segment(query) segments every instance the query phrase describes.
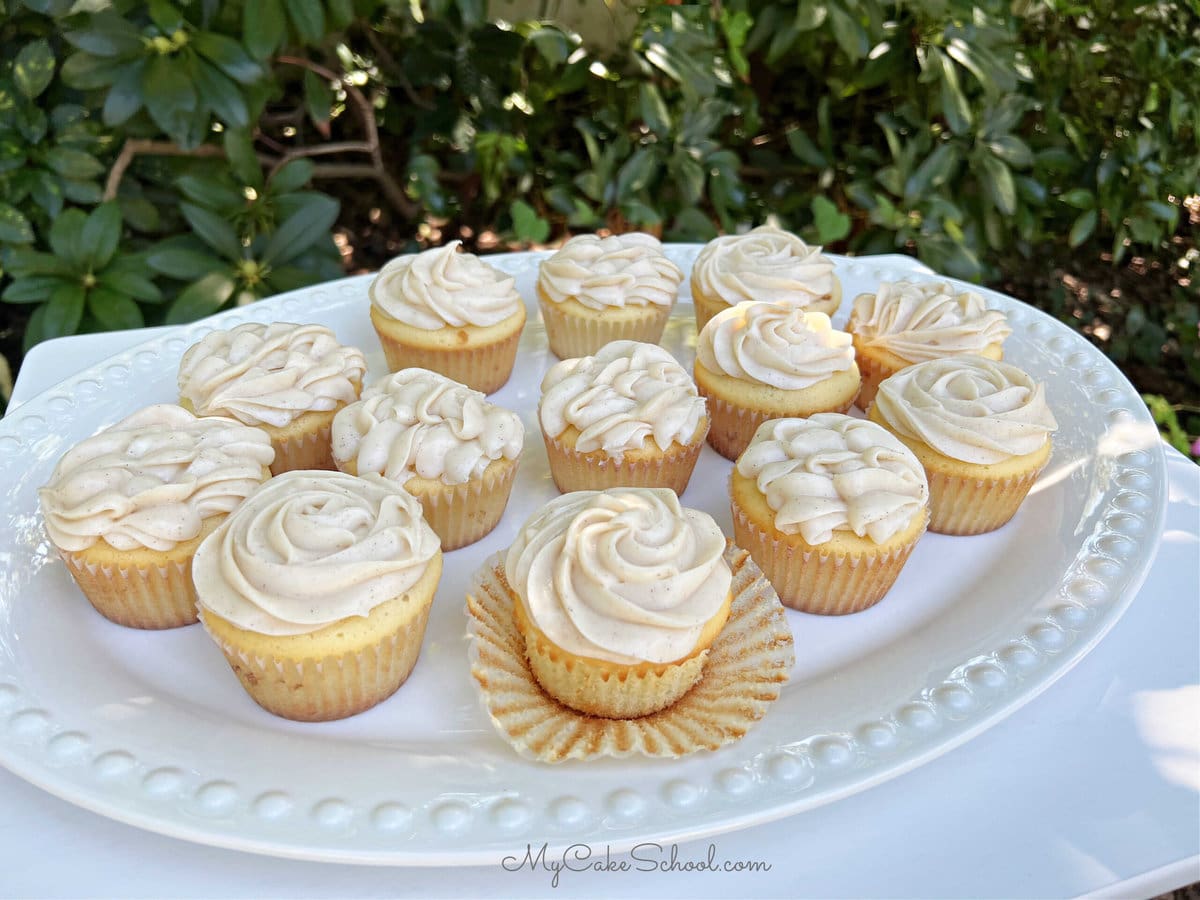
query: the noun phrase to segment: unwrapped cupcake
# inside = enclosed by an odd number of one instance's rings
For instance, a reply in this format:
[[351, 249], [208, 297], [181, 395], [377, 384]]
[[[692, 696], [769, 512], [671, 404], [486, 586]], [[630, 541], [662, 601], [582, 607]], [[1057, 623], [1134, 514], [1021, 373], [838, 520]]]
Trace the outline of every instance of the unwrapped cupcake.
[[841, 303], [842, 290], [831, 260], [821, 254], [821, 247], [811, 247], [795, 235], [772, 226], [763, 225], [744, 234], [721, 236], [709, 242], [698, 255], [691, 271], [691, 287], [698, 332], [715, 315], [727, 307], [750, 300], [792, 305], [833, 316]]
[[524, 427], [517, 414], [488, 402], [484, 395], [435, 372], [413, 367], [385, 377], [366, 389], [361, 400], [344, 408], [335, 416], [332, 432], [333, 454], [339, 470], [355, 475], [376, 473], [400, 484], [421, 502], [426, 519], [441, 540], [442, 550], [449, 551], [476, 542], [494, 529], [507, 505], [524, 439]]
[[929, 488], [919, 460], [897, 438], [875, 423], [834, 412], [803, 419], [775, 419], [762, 424], [732, 473], [731, 494], [735, 541], [751, 554], [786, 606], [810, 613], [838, 615], [859, 612], [879, 602], [890, 589], [927, 526], [929, 518]]
[[406, 368], [426, 368], [487, 394], [501, 389], [511, 375], [526, 314], [524, 302], [516, 290], [514, 279], [470, 253], [460, 252], [460, 241], [452, 241], [444, 246], [392, 259], [379, 273], [369, 287], [371, 321], [381, 342], [390, 372]]
[[1005, 525], [1014, 515], [1051, 456], [1051, 435], [1058, 426], [1046, 400], [1044, 387], [1016, 366], [976, 356], [959, 356], [912, 365], [883, 381], [868, 416], [889, 430], [911, 449], [924, 467], [930, 484], [932, 517], [930, 531], [965, 536], [988, 532]]
[[144, 629], [164, 629], [190, 624], [197, 620], [191, 573], [192, 559], [201, 541], [269, 477], [274, 452], [266, 432], [220, 416], [199, 418], [179, 406], [163, 404], [147, 407], [76, 445], [61, 458], [39, 497], [47, 532], [81, 590], [100, 613], [117, 624]]
[[721, 311], [699, 333], [694, 377], [700, 394], [706, 398], [711, 424], [707, 441], [723, 456], [735, 460], [747, 446], [759, 425], [770, 418], [809, 416], [821, 412], [845, 412], [855, 401], [861, 382], [849, 334], [834, 329], [826, 313], [806, 311], [800, 307], [748, 302]]
[[360, 477], [329, 471], [294, 471], [271, 479], [204, 541], [196, 554], [193, 572], [201, 619], [247, 692], [263, 708], [285, 718], [306, 721], [338, 719], [364, 711], [395, 693], [416, 664], [443, 563], [437, 536], [424, 521], [420, 504], [398, 485], [373, 473]]
[[662, 244], [650, 234], [628, 233], [601, 238], [591, 234], [572, 237], [554, 254], [542, 262], [536, 286], [550, 350], [562, 360], [594, 354], [606, 344], [619, 339], [656, 343], [660, 340], [683, 279], [683, 272], [663, 254]]
[[276, 474], [295, 469], [334, 468], [330, 447], [330, 427], [336, 411], [359, 397], [367, 365], [360, 349], [341, 345], [331, 330], [320, 325], [279, 322], [270, 324], [248, 323], [231, 329], [211, 332], [184, 353], [177, 378], [182, 406], [202, 416], [227, 416], [266, 430], [276, 451], [271, 471]]
[[562, 361], [551, 368], [543, 379], [538, 414], [554, 481], [561, 492], [625, 486], [671, 488], [681, 495], [686, 488], [710, 427], [705, 402], [686, 371], [667, 350], [653, 344], [617, 340], [603, 347], [596, 355]]
[[965, 355], [976, 355], [995, 360], [1003, 359], [1003, 342], [1012, 332], [1002, 311], [988, 308], [983, 298], [975, 291], [959, 290], [946, 282], [883, 282], [875, 294], [863, 293], [855, 299], [847, 328], [852, 335], [863, 382], [858, 404], [864, 411], [868, 409], [882, 380], [909, 365], [938, 358]]

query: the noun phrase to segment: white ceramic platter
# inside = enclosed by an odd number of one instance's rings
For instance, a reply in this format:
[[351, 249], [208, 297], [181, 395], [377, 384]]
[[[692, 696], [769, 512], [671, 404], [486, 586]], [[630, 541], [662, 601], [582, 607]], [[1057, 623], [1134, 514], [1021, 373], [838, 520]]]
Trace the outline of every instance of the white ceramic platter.
[[[1019, 708], [1071, 668], [1111, 628], [1133, 597], [1155, 553], [1165, 507], [1164, 463], [1156, 430], [1137, 394], [1113, 365], [1071, 330], [1016, 300], [984, 291], [1015, 328], [1006, 355], [1043, 382], [1060, 424], [1052, 460], [1014, 521], [994, 534], [965, 538], [925, 535], [889, 596], [876, 608], [850, 617], [822, 618], [789, 612], [799, 662], [782, 696], [755, 730], [731, 747], [674, 761], [633, 759], [547, 766], [522, 759], [491, 729], [468, 674], [463, 597], [468, 578], [486, 556], [508, 545], [524, 519], [555, 494], [534, 415], [541, 375], [553, 363], [532, 298], [539, 254], [512, 254], [488, 259], [513, 275], [533, 310], [512, 381], [492, 399], [522, 413], [529, 435], [512, 501], [499, 528], [480, 543], [449, 554], [419, 664], [411, 678], [391, 700], [348, 721], [306, 725], [274, 718], [250, 701], [200, 626], [155, 633], [123, 629], [94, 614], [48, 545], [35, 496], [60, 455], [79, 440], [148, 403], [174, 401], [176, 364], [185, 349], [211, 329], [251, 321], [317, 321], [366, 351], [372, 378], [386, 371], [367, 313], [367, 277], [350, 278], [237, 309], [140, 345], [62, 382], [0, 422], [0, 764], [60, 797], [121, 821], [194, 841], [297, 858], [411, 865], [488, 863], [546, 842], [554, 849], [581, 842], [624, 850], [639, 842], [686, 840], [790, 815], [858, 791], [929, 761]], [[711, 512], [731, 534], [727, 484], [731, 464], [706, 447], [683, 501]], [[886, 280], [926, 272], [906, 257], [838, 259], [846, 301]], [[668, 327], [663, 343], [690, 367], [695, 334], [691, 305], [683, 301]], [[667, 251], [687, 272], [699, 247], [677, 245]]]

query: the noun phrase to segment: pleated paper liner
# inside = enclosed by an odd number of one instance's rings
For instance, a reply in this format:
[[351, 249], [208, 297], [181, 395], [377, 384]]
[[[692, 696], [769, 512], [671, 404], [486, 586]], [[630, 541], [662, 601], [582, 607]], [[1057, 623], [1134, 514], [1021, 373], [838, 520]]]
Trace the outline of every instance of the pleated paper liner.
[[631, 340], [655, 344], [659, 343], [671, 312], [670, 308], [653, 304], [635, 310], [639, 315], [631, 315], [635, 308], [614, 309], [612, 316], [606, 317], [589, 310], [581, 314], [563, 309], [561, 304], [543, 298], [539, 301], [550, 350], [561, 359], [572, 359], [593, 355], [606, 344], [618, 340]]
[[685, 491], [703, 446], [703, 438], [709, 426], [706, 418], [688, 444], [673, 443], [662, 455], [641, 456], [627, 452], [619, 462], [601, 450], [581, 452], [559, 439], [542, 432], [553, 480], [561, 492], [584, 490], [603, 490], [614, 487], [655, 487], [670, 488], [680, 495]]
[[377, 330], [389, 371], [394, 372], [409, 368], [422, 368], [439, 373], [482, 393], [489, 394], [496, 392], [507, 383], [515, 363], [521, 333], [520, 329], [495, 342], [474, 347], [447, 347], [419, 346], [400, 341], [381, 330]]
[[516, 460], [499, 459], [492, 462], [478, 478], [472, 478], [464, 484], [446, 485], [437, 480], [414, 478], [405, 483], [404, 487], [421, 502], [425, 519], [440, 539], [443, 551], [447, 552], [476, 542], [491, 532], [499, 522], [507, 505], [518, 466]]
[[[708, 414], [712, 422], [706, 440], [716, 451], [729, 460], [735, 460], [745, 451], [758, 427], [766, 421], [787, 416], [807, 417], [817, 411], [797, 411], [790, 414], [735, 405], [711, 393], [698, 383], [698, 392], [706, 398]], [[846, 413], [853, 404], [853, 399], [839, 407], [819, 411]]]
[[908, 363], [900, 366], [891, 365], [859, 349], [856, 355], [856, 359], [862, 379], [862, 383], [856, 404], [860, 410], [868, 411], [882, 381], [899, 371]]
[[997, 530], [1012, 519], [1045, 466], [1030, 472], [1005, 478], [979, 478], [946, 474], [926, 467], [929, 482], [932, 517], [929, 530], [936, 533], [959, 536], [975, 535]]
[[793, 639], [779, 598], [746, 552], [730, 544], [724, 554], [733, 571], [733, 599], [729, 619], [710, 649], [700, 681], [678, 701], [660, 712], [634, 719], [607, 719], [582, 714], [557, 702], [539, 687], [529, 667], [522, 637], [514, 623], [512, 595], [503, 574], [503, 555], [494, 554], [477, 574], [467, 598], [469, 652], [472, 674], [480, 689], [483, 705], [500, 735], [521, 755], [545, 762], [640, 755], [675, 758], [703, 750], [714, 750], [740, 739], [762, 718], [781, 692], [794, 664]]

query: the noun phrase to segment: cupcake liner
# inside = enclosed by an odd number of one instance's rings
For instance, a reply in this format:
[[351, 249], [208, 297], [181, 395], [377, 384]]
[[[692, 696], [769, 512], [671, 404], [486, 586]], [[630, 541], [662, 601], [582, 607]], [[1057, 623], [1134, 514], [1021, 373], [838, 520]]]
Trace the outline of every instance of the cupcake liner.
[[823, 551], [773, 537], [757, 525], [735, 501], [732, 506], [735, 542], [748, 551], [775, 589], [784, 605], [803, 612], [822, 615], [843, 615], [862, 611], [878, 603], [892, 586], [927, 526], [927, 521], [911, 541], [895, 549], [876, 555], [866, 555]]
[[195, 547], [183, 560], [167, 560], [161, 565], [142, 567], [122, 567], [97, 564], [88, 560], [86, 551], [76, 553], [64, 551], [60, 553], [77, 585], [97, 611], [112, 622], [126, 627], [149, 630], [161, 630], [189, 625], [197, 622], [196, 597], [191, 577], [191, 557]]
[[890, 365], [860, 351], [855, 355], [862, 379], [862, 383], [856, 404], [860, 410], [867, 411], [875, 396], [882, 381], [904, 368]]
[[439, 482], [433, 483], [423, 479], [415, 486], [411, 480], [405, 486], [422, 504], [425, 519], [441, 540], [442, 551], [449, 551], [469, 545], [481, 539], [491, 532], [499, 522], [507, 505], [518, 466], [516, 461], [500, 460], [489, 465], [481, 476], [459, 485], [446, 485]]
[[[712, 317], [731, 305], [720, 299], [702, 293], [693, 284], [692, 289], [692, 296], [698, 334]], [[812, 300], [802, 306], [806, 311], [823, 312], [833, 317], [840, 307], [842, 296], [842, 287], [839, 279], [832, 275], [833, 285], [831, 292], [828, 296]], [[762, 298], [749, 298], [756, 301]]]
[[980, 478], [942, 473], [926, 467], [930, 491], [931, 520], [929, 530], [936, 533], [961, 536], [982, 534], [998, 529], [1012, 519], [1045, 465], [1032, 471], [1004, 478]]
[[471, 388], [487, 394], [496, 392], [506, 384], [514, 367], [521, 331], [519, 327], [513, 334], [492, 343], [470, 348], [460, 347], [443, 348], [413, 345], [399, 340], [376, 328], [389, 370], [394, 372], [407, 368], [422, 368], [437, 372]]
[[697, 381], [698, 392], [706, 398], [708, 413], [711, 423], [707, 438], [709, 444], [726, 459], [735, 460], [745, 451], [758, 427], [765, 421], [790, 415], [806, 416], [821, 412], [845, 413], [853, 405], [853, 401], [834, 408], [791, 413], [755, 409], [736, 405], [713, 394]]
[[538, 685], [526, 657], [524, 640], [515, 623], [513, 598], [504, 576], [502, 554], [493, 555], [478, 573], [467, 597], [468, 637], [472, 674], [478, 685], [484, 707], [501, 737], [523, 756], [545, 762], [642, 755], [675, 758], [702, 750], [713, 750], [742, 738], [777, 698], [794, 664], [793, 642], [784, 611], [773, 589], [745, 551], [730, 544], [724, 556], [733, 571], [733, 599], [728, 621], [709, 649], [699, 681], [682, 697], [661, 711], [633, 719], [600, 718], [573, 710], [551, 697]]
[[643, 315], [633, 319], [610, 320], [576, 315], [561, 309], [559, 304], [539, 298], [549, 346], [552, 352], [561, 359], [572, 359], [592, 355], [605, 345], [615, 340], [630, 340], [658, 344], [670, 315], [670, 308], [652, 304], [647, 306]]
[[276, 454], [270, 468], [273, 476], [296, 470], [335, 470], [336, 466], [333, 459], [331, 438], [332, 420], [337, 411], [329, 411], [324, 420], [315, 430], [306, 429], [303, 433], [288, 437], [283, 436], [268, 428]]
[[411, 621], [373, 642], [351, 651], [319, 657], [295, 657], [247, 652], [228, 637], [231, 625], [218, 626], [202, 611], [199, 617], [244, 688], [254, 701], [273, 714], [296, 721], [326, 721], [348, 717], [367, 710], [391, 696], [404, 683], [417, 662], [432, 602], [430, 597]]
[[543, 431], [551, 473], [557, 487], [563, 493], [580, 490], [603, 490], [614, 487], [668, 487], [681, 496], [687, 487], [704, 442], [696, 437], [687, 444], [675, 443], [663, 454], [649, 458], [633, 458], [632, 454], [627, 454], [619, 461], [600, 451], [580, 452], [556, 438], [552, 438]]

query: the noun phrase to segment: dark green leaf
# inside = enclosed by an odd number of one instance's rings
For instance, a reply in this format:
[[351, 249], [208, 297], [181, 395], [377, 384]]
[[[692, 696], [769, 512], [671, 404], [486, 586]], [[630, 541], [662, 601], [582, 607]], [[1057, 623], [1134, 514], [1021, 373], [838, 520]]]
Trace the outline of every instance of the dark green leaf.
[[250, 84], [259, 80], [263, 73], [262, 67], [248, 55], [242, 45], [230, 38], [211, 32], [199, 32], [191, 41], [199, 53], [213, 63], [232, 79], [243, 84]]
[[849, 234], [851, 226], [851, 220], [849, 216], [841, 212], [835, 204], [822, 195], [818, 195], [813, 198], [811, 206], [819, 242], [823, 244], [841, 240]]
[[98, 206], [90, 213], [82, 227], [80, 241], [80, 249], [93, 271], [98, 271], [106, 267], [114, 255], [120, 240], [123, 223], [118, 205], [113, 200]]
[[705, 168], [693, 157], [682, 151], [678, 151], [673, 156], [670, 162], [668, 171], [675, 181], [680, 194], [681, 201], [684, 206], [692, 206], [698, 203], [703, 195], [706, 176]]
[[284, 0], [289, 17], [302, 43], [310, 45], [318, 44], [324, 36], [325, 29], [323, 8], [321, 3], [314, 0]]
[[979, 158], [983, 171], [981, 179], [985, 191], [998, 211], [1005, 215], [1012, 215], [1016, 210], [1016, 188], [1011, 169], [996, 157], [989, 154]]
[[643, 82], [639, 87], [639, 104], [640, 114], [647, 127], [653, 132], [661, 137], [669, 136], [672, 124], [670, 114], [660, 92], [656, 86], [649, 82]]
[[956, 68], [952, 61], [936, 48], [932, 51], [941, 67], [941, 95], [942, 111], [951, 130], [957, 134], [966, 134], [974, 121], [971, 109], [961, 89]]
[[1033, 164], [1033, 155], [1027, 144], [1019, 138], [1013, 135], [1005, 135], [988, 142], [987, 146], [994, 155], [1010, 166], [1017, 168], [1025, 168]]
[[158, 302], [163, 298], [156, 284], [147, 276], [141, 273], [111, 267], [98, 276], [98, 283], [109, 289], [143, 302], [154, 303]]
[[61, 277], [49, 275], [35, 275], [14, 279], [3, 292], [3, 301], [11, 303], [41, 303], [47, 301], [54, 291], [66, 283]]
[[620, 210], [623, 216], [631, 223], [650, 227], [658, 225], [661, 221], [661, 216], [657, 211], [639, 200], [634, 199], [620, 203]]
[[322, 237], [327, 237], [337, 217], [339, 206], [337, 201], [325, 195], [315, 194], [306, 198], [302, 206], [276, 228], [269, 238], [262, 255], [262, 261], [267, 264], [284, 263], [297, 257]]
[[34, 234], [29, 222], [21, 212], [9, 204], [0, 202], [0, 243], [19, 244], [31, 243], [34, 239]]
[[286, 292], [308, 286], [322, 280], [317, 274], [295, 266], [285, 265], [271, 269], [266, 281], [270, 290], [276, 293]]
[[327, 0], [330, 24], [336, 30], [343, 30], [352, 23], [355, 17], [355, 12], [353, 0]]
[[706, 242], [717, 236], [717, 230], [711, 218], [700, 210], [694, 207], [690, 207], [680, 212], [667, 235], [671, 240]]
[[249, 113], [242, 92], [234, 82], [215, 67], [203, 60], [197, 60], [193, 71], [200, 97], [206, 102], [223, 124], [230, 129], [245, 129], [249, 123]]
[[183, 16], [175, 6], [166, 0], [148, 0], [148, 11], [153, 22], [168, 37], [183, 26]]
[[118, 78], [125, 64], [119, 61], [85, 53], [77, 52], [69, 57], [63, 65], [60, 73], [63, 81], [69, 86], [81, 90], [97, 89], [111, 84]]
[[94, 56], [112, 58], [128, 56], [139, 53], [143, 48], [143, 39], [137, 28], [116, 12], [109, 10], [90, 17], [86, 28], [78, 31], [68, 31], [63, 36], [73, 46]]
[[1089, 209], [1095, 207], [1095, 195], [1089, 190], [1082, 188], [1076, 188], [1062, 194], [1060, 197], [1061, 201], [1077, 209]]
[[1071, 247], [1077, 247], [1089, 238], [1095, 230], [1098, 219], [1098, 215], [1096, 209], [1087, 209], [1076, 219], [1070, 230], [1068, 238]]
[[171, 305], [166, 316], [166, 324], [178, 324], [193, 321], [216, 312], [233, 294], [236, 284], [230, 273], [222, 271], [209, 273], [183, 290]]
[[620, 203], [632, 200], [632, 195], [644, 189], [657, 174], [659, 163], [656, 153], [650, 148], [642, 147], [635, 151], [619, 170], [616, 184], [617, 198]]
[[813, 166], [824, 168], [827, 164], [826, 158], [811, 140], [802, 128], [798, 127], [786, 132], [788, 144], [794, 155], [803, 162]]
[[228, 129], [223, 133], [223, 147], [233, 173], [242, 183], [260, 191], [264, 184], [262, 168], [258, 161], [250, 135], [247, 131]]
[[306, 185], [311, 179], [314, 167], [311, 161], [304, 159], [296, 159], [289, 162], [276, 171], [270, 178], [268, 187], [271, 192], [275, 194], [289, 193], [300, 189]]
[[559, 29], [551, 25], [543, 25], [531, 34], [529, 40], [537, 51], [549, 65], [556, 67], [562, 64], [573, 51], [572, 43]]
[[80, 179], [94, 178], [105, 171], [104, 165], [91, 155], [82, 151], [60, 146], [56, 146], [46, 154], [46, 160], [51, 169], [65, 177]]
[[64, 284], [55, 289], [45, 307], [46, 311], [42, 323], [43, 340], [75, 333], [78, 329], [84, 309], [85, 291], [81, 284], [75, 283]]
[[43, 324], [48, 304], [43, 304], [35, 307], [26, 325], [25, 332], [22, 342], [23, 351], [27, 352], [35, 345], [41, 342], [44, 338]]
[[960, 161], [960, 152], [954, 144], [941, 143], [933, 151], [917, 168], [905, 183], [903, 196], [906, 202], [912, 206], [922, 199], [930, 187], [937, 187], [947, 182], [953, 175]]
[[140, 328], [145, 324], [142, 311], [134, 301], [118, 292], [104, 287], [97, 287], [90, 291], [87, 298], [88, 309], [98, 322], [107, 330], [119, 330]]
[[550, 234], [550, 223], [539, 216], [536, 210], [522, 200], [518, 199], [513, 201], [510, 207], [510, 213], [513, 223], [513, 227], [517, 240], [523, 243], [543, 243]]
[[55, 254], [76, 267], [83, 267], [87, 261], [86, 255], [83, 250], [83, 230], [87, 220], [86, 215], [80, 209], [68, 209], [56, 218], [49, 232], [49, 242]]
[[186, 60], [157, 55], [147, 64], [142, 77], [142, 88], [146, 107], [154, 121], [173, 139], [186, 145], [190, 118], [197, 105], [197, 97], [194, 86], [187, 70]]
[[142, 107], [142, 74], [145, 64], [144, 60], [138, 60], [123, 68], [107, 94], [103, 108], [102, 119], [106, 126], [113, 127], [120, 125], [126, 121]]
[[37, 39], [24, 45], [17, 54], [12, 67], [13, 80], [18, 90], [27, 98], [32, 99], [37, 97], [49, 86], [54, 74], [56, 63], [54, 53], [45, 39]]
[[219, 179], [202, 175], [187, 174], [178, 178], [175, 183], [184, 196], [196, 203], [230, 214], [244, 206], [245, 198], [241, 191], [232, 187], [225, 178]]
[[829, 7], [830, 22], [836, 41], [846, 55], [853, 61], [857, 61], [865, 57], [870, 49], [870, 42], [867, 34], [859, 22], [839, 5]]
[[191, 203], [180, 203], [180, 210], [196, 235], [221, 255], [231, 261], [237, 261], [243, 258], [243, 248], [237, 233], [227, 220], [209, 210]]
[[10, 249], [5, 258], [10, 274], [18, 278], [36, 275], [54, 275], [68, 277], [75, 275], [75, 266], [70, 262], [53, 254], [35, 251], [23, 247]]
[[304, 86], [306, 110], [313, 122], [319, 126], [327, 124], [330, 120], [335, 97], [333, 90], [327, 80], [318, 76], [310, 70], [305, 70], [303, 81]]
[[257, 0], [257, 2], [246, 2], [243, 7], [243, 31], [247, 48], [253, 57], [262, 60], [270, 56], [282, 42], [286, 29], [286, 22], [280, 0]]
[[159, 229], [160, 220], [158, 208], [146, 198], [138, 196], [122, 196], [117, 198], [122, 212], [123, 219], [130, 227], [141, 232], [153, 232]]
[[29, 144], [37, 144], [41, 142], [48, 130], [48, 119], [45, 113], [38, 107], [31, 105], [26, 105], [19, 109], [16, 118], [17, 129]]
[[227, 265], [219, 259], [204, 252], [180, 247], [161, 246], [147, 254], [147, 263], [153, 270], [165, 275], [190, 282]]

